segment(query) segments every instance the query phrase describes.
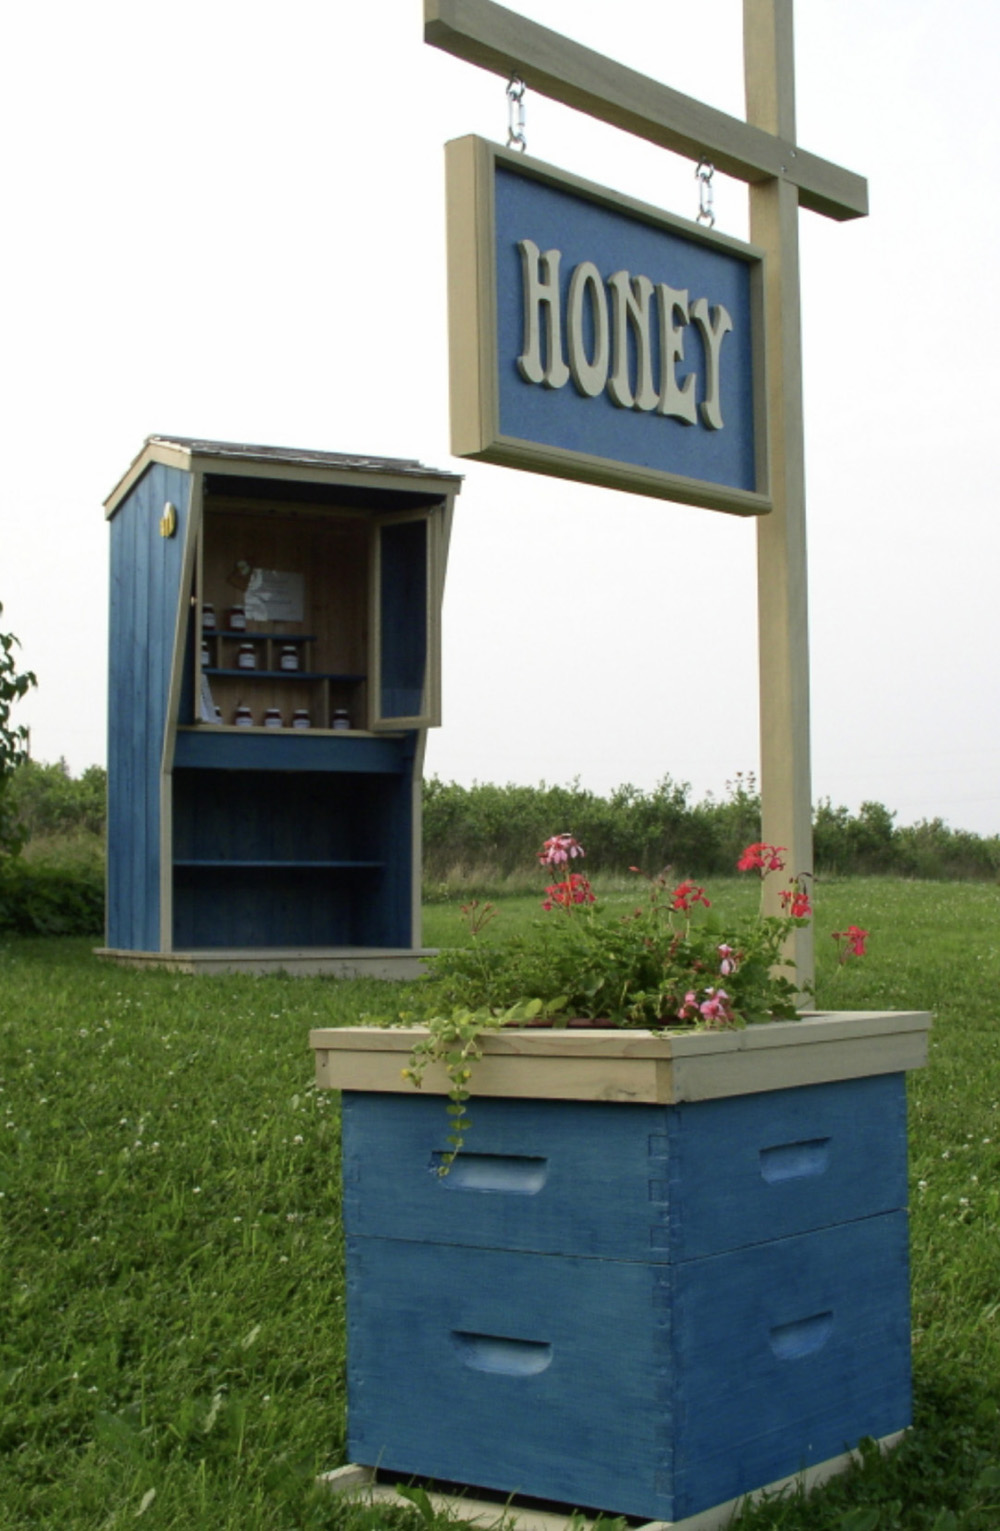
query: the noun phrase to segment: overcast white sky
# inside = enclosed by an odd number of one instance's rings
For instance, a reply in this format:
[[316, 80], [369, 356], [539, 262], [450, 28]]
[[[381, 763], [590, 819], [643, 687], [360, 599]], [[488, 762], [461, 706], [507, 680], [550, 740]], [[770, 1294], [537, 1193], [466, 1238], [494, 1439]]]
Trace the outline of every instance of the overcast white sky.
[[[727, 516], [452, 459], [448, 441], [442, 143], [472, 131], [502, 141], [507, 130], [503, 82], [422, 44], [422, 0], [94, 0], [11, 7], [2, 32], [3, 266], [0, 422], [5, 470], [0, 512], [0, 626], [17, 634], [41, 685], [19, 709], [38, 759], [66, 757], [75, 773], [106, 756], [107, 532], [100, 503], [151, 432], [417, 458], [467, 475], [456, 519], [445, 609], [445, 724], [428, 746], [428, 769], [450, 779], [652, 786], [667, 772], [701, 795], [757, 763], [754, 524]], [[999, 528], [990, 462], [995, 457], [1000, 292], [996, 258], [1000, 6], [989, 0], [797, 0], [798, 141], [870, 179], [871, 218], [845, 225], [801, 214], [810, 575], [814, 799], [885, 801], [905, 824], [926, 816], [989, 834], [1000, 833]], [[519, 0], [524, 14], [734, 114], [743, 115], [740, 0]], [[698, 210], [692, 165], [529, 93], [529, 153], [689, 218]], [[745, 189], [716, 176], [718, 228], [746, 237]]]

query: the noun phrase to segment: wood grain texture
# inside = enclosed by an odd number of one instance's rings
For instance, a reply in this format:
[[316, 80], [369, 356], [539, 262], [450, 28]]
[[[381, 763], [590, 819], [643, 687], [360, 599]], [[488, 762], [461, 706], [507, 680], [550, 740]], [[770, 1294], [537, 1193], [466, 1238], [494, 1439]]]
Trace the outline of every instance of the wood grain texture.
[[401, 738], [340, 737], [336, 735], [314, 736], [311, 731], [227, 730], [178, 729], [174, 760], [174, 768], [194, 768], [227, 772], [244, 771], [303, 772], [399, 774], [405, 771], [407, 762], [406, 741]]
[[[799, 244], [799, 195], [794, 185], [778, 177], [750, 188], [750, 237], [765, 250], [764, 309], [767, 353], [772, 512], [757, 524], [761, 819], [763, 840], [784, 847], [789, 874], [809, 879], [813, 870], [806, 510]], [[794, 63], [791, 0], [743, 0], [747, 116], [767, 133], [795, 135]], [[806, 993], [815, 978], [815, 935], [812, 922], [790, 933], [787, 951]], [[773, 878], [764, 887], [764, 912], [779, 913], [777, 884]]]
[[681, 1105], [621, 1107], [611, 1103], [473, 1099], [470, 1109], [474, 1124], [465, 1149], [447, 1177], [435, 1173], [447, 1145], [449, 1119], [439, 1099], [410, 1095], [344, 1093], [342, 1104], [345, 1229], [352, 1235], [508, 1248], [520, 1251], [675, 1263], [899, 1209], [906, 1204], [906, 1111], [904, 1075], [898, 1074]]
[[[194, 971], [288, 971], [416, 977], [421, 956], [412, 919], [420, 865], [417, 737], [438, 705], [439, 609], [448, 529], [460, 480], [415, 463], [151, 437], [106, 502], [111, 526], [111, 591], [108, 910], [104, 954], [117, 961], [171, 959], [167, 966]], [[271, 676], [281, 633], [249, 621], [263, 662], [246, 675], [235, 664], [239, 638], [226, 632], [226, 611], [242, 598], [244, 565], [299, 575], [303, 606], [292, 605], [284, 636], [309, 646], [310, 669]], [[325, 726], [330, 706], [350, 706], [352, 730], [246, 730], [194, 722], [202, 675], [200, 614], [210, 600], [219, 619], [206, 662], [222, 708], [277, 706], [288, 724], [291, 707], [309, 704]], [[398, 718], [381, 738], [360, 732], [369, 712], [365, 691], [376, 619], [391, 630], [395, 641], [393, 685], [411, 700], [423, 684], [430, 702], [426, 716]], [[378, 620], [369, 601], [370, 565], [378, 528], [399, 544]], [[161, 536], [161, 518], [166, 501], [176, 507], [176, 535]], [[424, 646], [415, 665], [406, 642], [415, 625]]]
[[[896, 1073], [925, 1065], [930, 1017], [924, 1012], [846, 1012], [728, 1032], [688, 1032], [675, 1035], [623, 1030], [515, 1029], [482, 1037], [483, 1058], [473, 1065], [473, 1096], [672, 1104], [682, 1100], [718, 1098], [876, 1074]], [[414, 1086], [401, 1075], [419, 1028], [316, 1028], [311, 1034], [319, 1087], [409, 1094]], [[443, 1067], [428, 1067], [422, 1087], [425, 1094], [445, 1095], [449, 1087]]]
[[[898, 1212], [673, 1266], [368, 1238], [348, 1238], [349, 1410], [348, 1450], [353, 1459], [380, 1467], [641, 1516], [680, 1519], [829, 1457], [867, 1435], [882, 1436], [909, 1424], [909, 1320], [905, 1214]], [[798, 1348], [787, 1339], [798, 1331], [806, 1337]]]
[[[156, 949], [160, 941], [161, 767], [172, 682], [190, 492], [188, 473], [155, 464], [137, 481], [111, 521], [111, 612], [109, 658], [108, 834], [107, 938], [110, 945]], [[178, 532], [168, 540], [159, 535], [159, 522], [167, 499], [177, 507]]]
[[508, 79], [518, 74], [530, 88], [642, 138], [696, 160], [707, 158], [720, 170], [750, 184], [781, 176], [796, 190], [801, 205], [840, 220], [867, 214], [867, 184], [863, 178], [799, 148], [792, 135], [782, 137], [705, 105], [488, 0], [425, 0], [425, 42]]
[[[457, 455], [742, 515], [762, 515], [770, 509], [764, 386], [763, 305], [760, 254], [744, 242], [697, 227], [658, 208], [472, 135], [446, 144], [448, 233], [450, 394], [452, 407], [452, 446]], [[535, 439], [529, 430], [506, 434], [501, 431], [501, 377], [513, 358], [501, 352], [498, 304], [496, 186], [498, 171], [571, 196], [581, 205], [617, 215], [623, 236], [640, 224], [660, 231], [663, 236], [728, 256], [748, 268], [750, 300], [746, 316], [752, 336], [753, 425], [755, 480], [740, 487], [726, 475], [715, 481], [708, 467], [701, 478], [681, 471], [661, 454], [648, 459], [633, 446], [616, 453], [605, 438], [603, 449]]]
[[400, 950], [336, 948], [209, 949], [163, 952], [105, 948], [96, 949], [96, 955], [122, 966], [140, 970], [154, 967], [173, 972], [200, 975], [284, 973], [291, 977], [300, 976], [339, 978], [365, 977], [389, 981], [413, 980], [421, 976], [423, 959], [432, 955], [432, 951], [408, 948]]

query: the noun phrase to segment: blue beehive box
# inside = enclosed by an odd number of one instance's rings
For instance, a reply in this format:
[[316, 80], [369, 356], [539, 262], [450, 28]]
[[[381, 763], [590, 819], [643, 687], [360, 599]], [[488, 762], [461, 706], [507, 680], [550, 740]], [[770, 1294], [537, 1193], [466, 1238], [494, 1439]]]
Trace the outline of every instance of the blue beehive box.
[[[353, 1460], [387, 1470], [673, 1523], [842, 1456], [863, 1437], [890, 1438], [910, 1422], [910, 1351], [907, 1243], [905, 1069], [918, 1059], [923, 1031], [912, 1025], [890, 1071], [832, 1080], [820, 1048], [800, 1047], [802, 1083], [696, 1100], [475, 1098], [467, 1146], [446, 1178], [438, 1173], [449, 1127], [440, 1097], [398, 1091], [384, 1055], [364, 1054], [361, 1071], [376, 1088], [357, 1088], [332, 1032], [316, 1033], [321, 1083], [343, 1082], [344, 1217], [348, 1240], [348, 1446]], [[741, 1059], [723, 1052], [716, 1060], [738, 1087]], [[665, 1093], [660, 1080], [636, 1094]], [[788, 1049], [776, 1073], [789, 1078]], [[674, 1089], [690, 1088], [677, 1066]], [[882, 1034], [881, 1063], [893, 1063]]]

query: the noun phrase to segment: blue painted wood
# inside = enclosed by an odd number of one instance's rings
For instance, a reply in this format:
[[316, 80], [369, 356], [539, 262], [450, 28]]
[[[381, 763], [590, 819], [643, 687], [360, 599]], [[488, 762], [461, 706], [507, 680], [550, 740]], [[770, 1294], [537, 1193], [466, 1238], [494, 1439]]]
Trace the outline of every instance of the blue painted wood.
[[381, 719], [416, 717], [423, 713], [427, 647], [427, 618], [428, 526], [425, 519], [386, 524], [380, 527], [380, 657], [381, 679], [379, 707]]
[[223, 733], [198, 729], [177, 734], [173, 762], [175, 767], [225, 771], [312, 771], [387, 774], [400, 773], [407, 769], [406, 741], [396, 738], [319, 736], [309, 731], [274, 731], [266, 733], [252, 733], [242, 730]]
[[[191, 948], [303, 946], [412, 947], [412, 805], [416, 736], [365, 738], [286, 731], [266, 735], [181, 728], [170, 761], [162, 761], [168, 722], [191, 726], [195, 719], [195, 621], [190, 588], [179, 588], [186, 542], [191, 526], [191, 474], [153, 464], [117, 506], [111, 522], [111, 630], [109, 736], [108, 945], [116, 949], [158, 951], [161, 943], [161, 864], [163, 771], [172, 779], [174, 944]], [[387, 528], [382, 587], [388, 685], [397, 714], [418, 712], [427, 654], [427, 528], [422, 522], [398, 522]], [[168, 540], [159, 536], [160, 520], [167, 499], [177, 508], [177, 534]], [[271, 646], [286, 636], [303, 651], [316, 636], [271, 634]], [[225, 474], [212, 474], [208, 493], [221, 497]], [[338, 674], [338, 683], [360, 683], [364, 676]], [[177, 697], [177, 718], [166, 718], [171, 695]], [[296, 672], [299, 682], [328, 672]], [[427, 495], [421, 491], [412, 502], [426, 509]], [[182, 630], [181, 654], [174, 655], [179, 623]], [[260, 645], [266, 635], [238, 634]], [[211, 657], [226, 659], [215, 641]], [[400, 489], [399, 506], [411, 502]]]
[[[496, 326], [499, 432], [509, 445], [540, 443], [582, 456], [571, 476], [606, 484], [609, 465], [623, 464], [749, 492], [758, 488], [755, 420], [754, 313], [752, 295], [753, 251], [716, 247], [697, 230], [663, 225], [613, 206], [577, 187], [537, 178], [530, 163], [516, 164], [497, 165], [494, 184]], [[725, 307], [735, 322], [720, 351], [720, 401], [724, 429], [710, 429], [699, 411], [695, 424], [652, 410], [618, 407], [604, 387], [595, 398], [583, 394], [569, 379], [560, 387], [528, 382], [517, 363], [525, 348], [525, 280], [519, 242], [527, 237], [542, 251], [557, 248], [562, 254], [557, 280], [564, 315], [573, 271], [581, 262], [594, 262], [604, 275], [624, 269], [690, 292]], [[699, 405], [704, 399], [706, 360], [696, 325], [685, 325], [683, 375], [694, 375]], [[652, 376], [660, 387], [660, 328], [654, 317], [650, 334]], [[603, 459], [605, 474], [595, 473], [594, 458]], [[635, 385], [635, 357], [632, 353], [630, 387]]]
[[910, 1326], [907, 1216], [899, 1211], [678, 1266], [674, 1290], [674, 1353], [684, 1370], [682, 1401], [675, 1414], [674, 1514], [682, 1517], [842, 1453], [866, 1436], [880, 1438], [911, 1424]]
[[[111, 588], [109, 680], [107, 940], [109, 945], [122, 949], [159, 950], [160, 886], [160, 781], [184, 548], [190, 505], [190, 475], [180, 470], [153, 464], [117, 509], [111, 521]], [[177, 532], [173, 538], [161, 538], [158, 525], [167, 499], [177, 507]]]
[[896, 1074], [667, 1107], [601, 1103], [473, 1099], [468, 1145], [450, 1176], [435, 1173], [447, 1144], [448, 1118], [440, 1096], [345, 1093], [343, 1100], [344, 1216], [351, 1234], [619, 1258], [681, 1261], [900, 1208], [906, 1199], [906, 1111], [904, 1075]]
[[[656, 1320], [669, 1327], [669, 1300], [656, 1306], [657, 1272], [649, 1265], [457, 1248], [384, 1240], [348, 1240], [348, 1456], [352, 1460], [508, 1492], [652, 1513], [646, 1504], [656, 1470], [669, 1472], [669, 1437], [662, 1429], [671, 1401], [670, 1353], [649, 1343]], [[475, 1342], [551, 1348], [551, 1363], [543, 1366], [476, 1366]], [[652, 1499], [655, 1506], [669, 1506], [669, 1485]]]
[[324, 946], [404, 947], [410, 944], [409, 907], [401, 919], [393, 901], [393, 877], [409, 865], [408, 840], [403, 851], [393, 838], [401, 801], [409, 803], [409, 779], [398, 774], [205, 770], [177, 769], [174, 773], [174, 943], [177, 948]]
[[[365, 676], [339, 674], [327, 672], [299, 670], [294, 672], [293, 679], [300, 682], [309, 682], [327, 679], [333, 681], [350, 683], [354, 684], [364, 680]], [[205, 666], [202, 672], [209, 676], [232, 677], [240, 678], [246, 676], [248, 672], [240, 668]], [[280, 670], [269, 670], [258, 668], [252, 672], [256, 679], [267, 679], [288, 680], [291, 672]]]
[[905, 1213], [894, 1212], [681, 1264], [537, 1254], [374, 1238], [348, 1238], [349, 1455], [380, 1467], [638, 1516], [679, 1519], [840, 1453], [865, 1435], [880, 1436], [904, 1427], [910, 1420], [907, 1242]]

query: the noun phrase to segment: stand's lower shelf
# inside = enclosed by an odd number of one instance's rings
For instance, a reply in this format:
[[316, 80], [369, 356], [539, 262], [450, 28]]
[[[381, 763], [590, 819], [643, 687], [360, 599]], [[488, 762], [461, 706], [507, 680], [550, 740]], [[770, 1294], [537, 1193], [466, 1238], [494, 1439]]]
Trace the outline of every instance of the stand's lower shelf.
[[[217, 768], [217, 762], [174, 768], [172, 784], [171, 945], [175, 951], [268, 948], [402, 949], [411, 944], [414, 893], [411, 866], [412, 793], [398, 741], [286, 738], [232, 740], [243, 764], [234, 769]], [[228, 758], [230, 740], [214, 736], [185, 735], [199, 756], [214, 757], [212, 746], [222, 745], [221, 759]], [[334, 769], [302, 769], [313, 761]]]
[[249, 869], [294, 869], [298, 871], [306, 871], [328, 869], [382, 869], [385, 865], [384, 861], [376, 860], [309, 860], [291, 859], [287, 860], [273, 859], [178, 859], [174, 861], [175, 868], [194, 868], [221, 869], [237, 871]]
[[180, 948], [167, 952], [124, 949], [107, 947], [96, 949], [96, 954], [121, 966], [137, 969], [156, 968], [179, 973], [205, 976], [282, 973], [298, 977], [371, 978], [396, 981], [411, 980], [421, 976], [423, 959], [435, 955], [434, 949], [330, 946], [326, 947]]

